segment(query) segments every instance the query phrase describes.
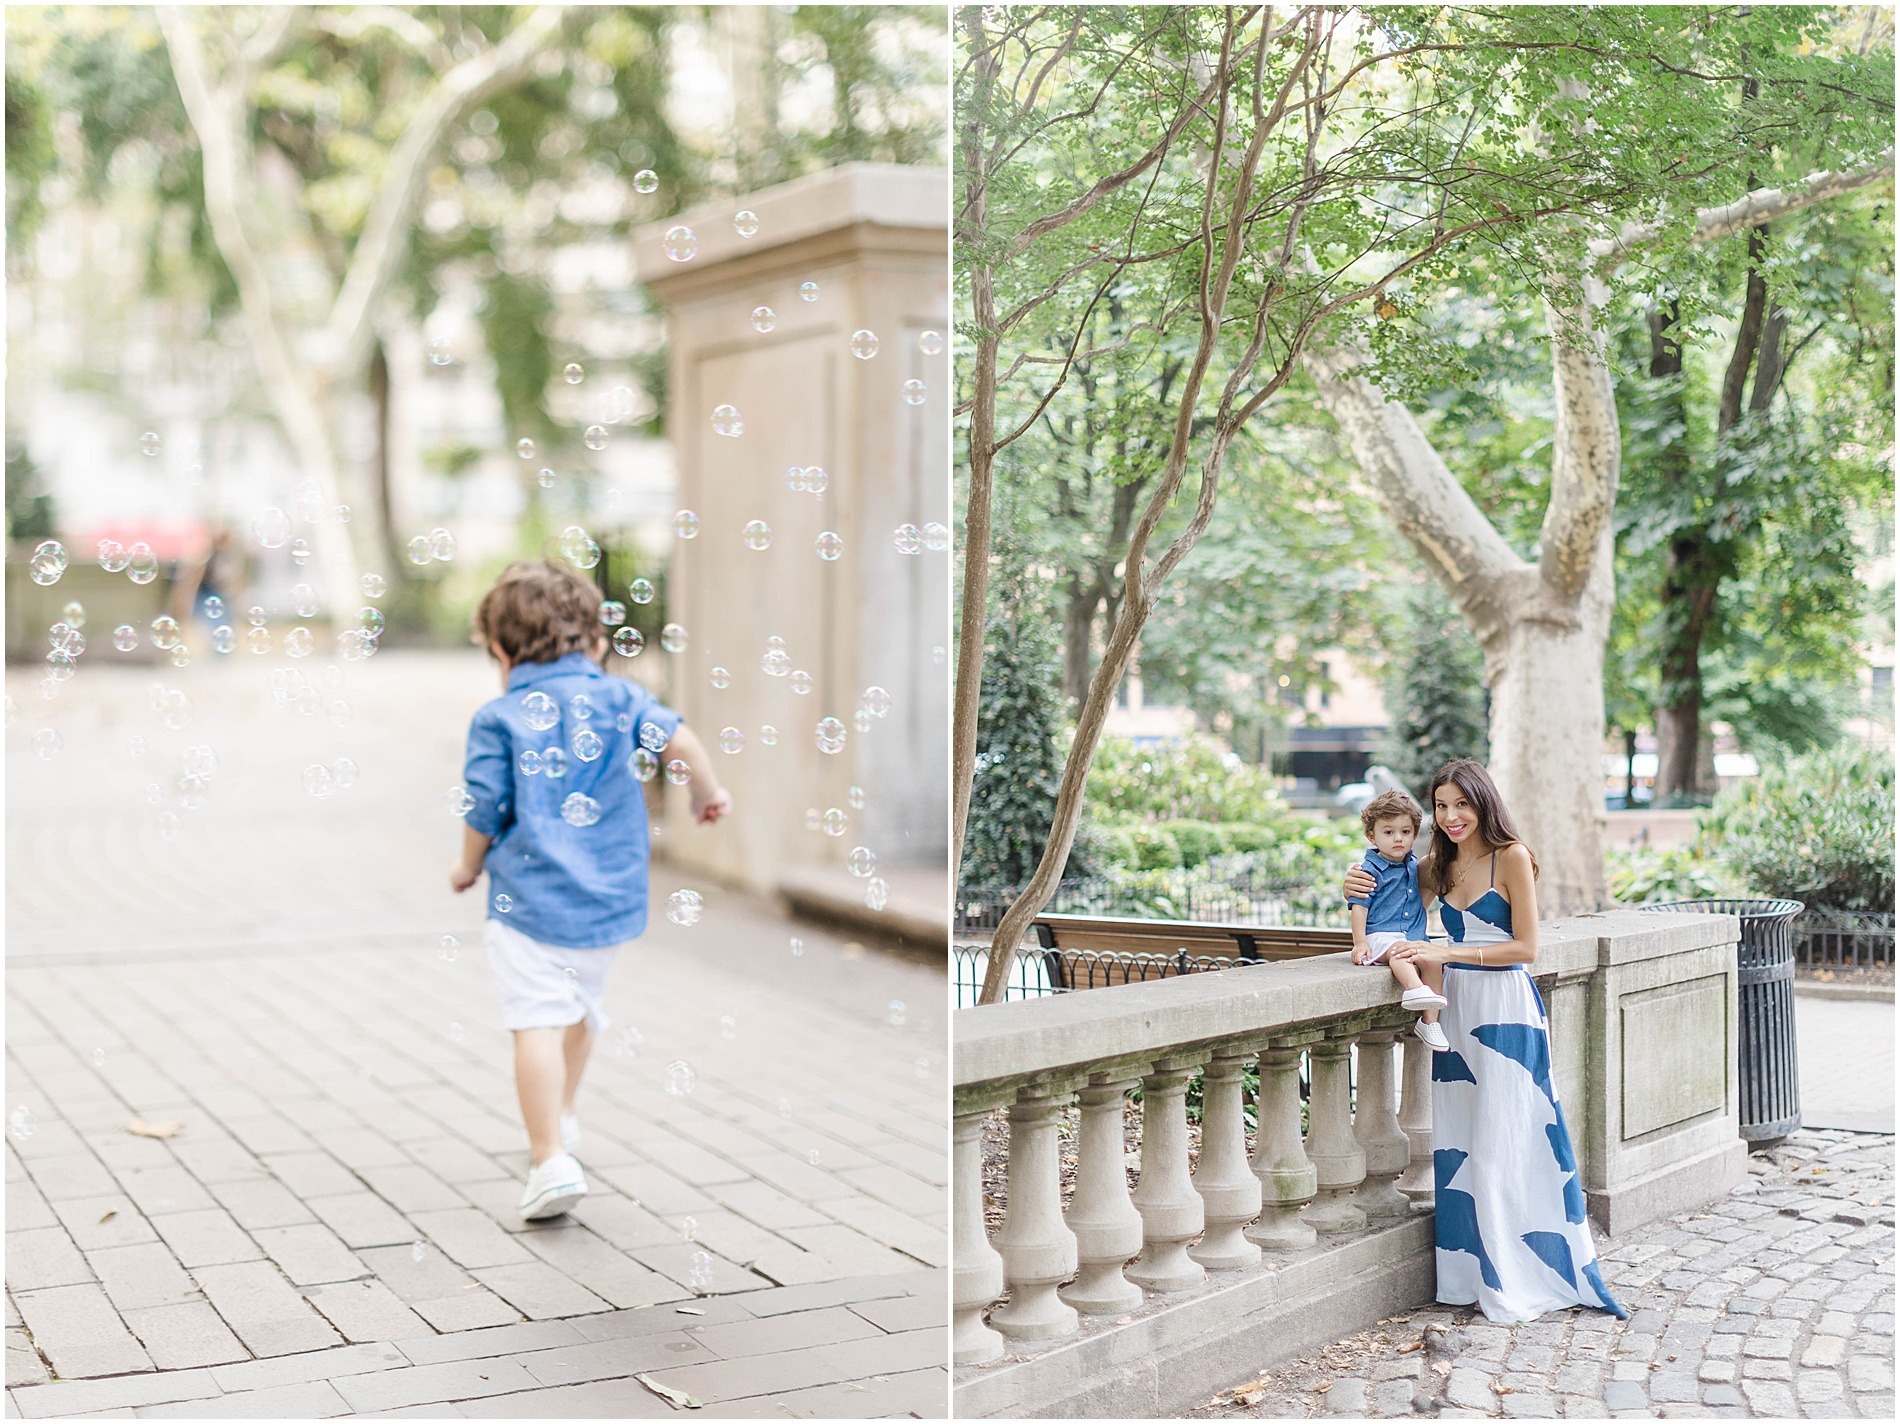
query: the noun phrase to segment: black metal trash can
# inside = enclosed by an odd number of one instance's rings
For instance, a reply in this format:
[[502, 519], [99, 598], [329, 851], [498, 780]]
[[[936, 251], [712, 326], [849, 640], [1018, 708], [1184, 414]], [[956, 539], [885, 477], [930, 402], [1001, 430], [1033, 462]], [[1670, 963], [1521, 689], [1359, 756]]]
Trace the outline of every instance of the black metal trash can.
[[1801, 1126], [1794, 996], [1794, 920], [1806, 909], [1802, 902], [1786, 899], [1706, 899], [1641, 905], [1642, 910], [1736, 915], [1741, 921], [1738, 957], [1740, 1134], [1753, 1150], [1770, 1148], [1784, 1140]]

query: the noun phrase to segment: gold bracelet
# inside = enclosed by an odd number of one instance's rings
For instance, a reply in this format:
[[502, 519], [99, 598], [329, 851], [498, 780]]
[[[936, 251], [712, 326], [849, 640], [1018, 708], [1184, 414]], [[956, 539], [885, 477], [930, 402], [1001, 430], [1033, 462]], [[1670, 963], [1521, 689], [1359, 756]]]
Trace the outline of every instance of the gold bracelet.
[[1484, 966], [1485, 962], [1483, 951], [1483, 945], [1481, 944], [1477, 946], [1479, 955], [1479, 962], [1481, 967]]

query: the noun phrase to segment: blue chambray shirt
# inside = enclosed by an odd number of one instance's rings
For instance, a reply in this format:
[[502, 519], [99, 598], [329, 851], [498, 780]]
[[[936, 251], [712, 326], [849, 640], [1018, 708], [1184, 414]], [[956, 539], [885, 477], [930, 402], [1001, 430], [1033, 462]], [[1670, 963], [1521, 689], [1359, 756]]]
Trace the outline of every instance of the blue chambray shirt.
[[[655, 726], [669, 739], [683, 720], [634, 681], [608, 676], [585, 652], [572, 652], [551, 663], [522, 664], [510, 670], [507, 692], [483, 706], [471, 722], [463, 781], [474, 802], [466, 817], [469, 827], [494, 838], [485, 860], [489, 914], [539, 942], [571, 948], [608, 947], [641, 934], [647, 919], [649, 832], [643, 788], [631, 765], [644, 727]], [[520, 754], [558, 748], [565, 757], [564, 775], [524, 774]], [[576, 792], [598, 803], [599, 821], [577, 827], [563, 818], [563, 804]], [[544, 731], [530, 726], [526, 701], [537, 691], [552, 699], [559, 718]], [[601, 753], [589, 761], [576, 751], [590, 749], [585, 730], [600, 738]], [[503, 895], [513, 902], [506, 914], [497, 909]]]
[[1427, 936], [1427, 922], [1424, 902], [1419, 890], [1417, 855], [1409, 851], [1401, 863], [1391, 862], [1376, 849], [1368, 848], [1362, 863], [1377, 883], [1369, 897], [1349, 897], [1348, 903], [1368, 906], [1366, 933], [1395, 932], [1405, 934], [1408, 939], [1423, 941]]

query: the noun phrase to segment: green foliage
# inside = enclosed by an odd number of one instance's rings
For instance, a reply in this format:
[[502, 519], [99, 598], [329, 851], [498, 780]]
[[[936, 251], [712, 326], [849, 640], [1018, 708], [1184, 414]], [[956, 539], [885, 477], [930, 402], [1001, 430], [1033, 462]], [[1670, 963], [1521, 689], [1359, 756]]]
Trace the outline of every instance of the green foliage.
[[5, 497], [8, 540], [42, 540], [54, 536], [56, 522], [52, 496], [41, 489], [39, 471], [23, 441], [9, 437], [6, 450]]
[[999, 599], [990, 621], [979, 713], [978, 748], [970, 814], [967, 826], [961, 884], [985, 887], [1019, 887], [1028, 881], [1042, 857], [1057, 797], [1061, 762], [1057, 742], [1060, 714], [1053, 639], [1046, 624], [1016, 598]]
[[1401, 640], [1387, 655], [1385, 700], [1390, 718], [1388, 765], [1421, 799], [1432, 775], [1453, 757], [1471, 757], [1482, 762], [1488, 757], [1488, 728], [1481, 648], [1447, 597], [1432, 582], [1415, 585], [1405, 600]]
[[1845, 741], [1827, 749], [1792, 758], [1726, 790], [1703, 820], [1702, 844], [1755, 893], [1800, 899], [1811, 908], [1892, 912], [1894, 905], [1894, 768], [1888, 753]]
[[1157, 821], [1249, 822], [1264, 825], [1290, 824], [1294, 819], [1279, 793], [1275, 779], [1268, 772], [1242, 763], [1207, 738], [1193, 738], [1181, 744], [1161, 747], [1142, 746], [1123, 738], [1103, 737], [1089, 772], [1085, 794], [1090, 807], [1106, 822], [1134, 819]]
[[1191, 819], [1180, 819], [1164, 823], [1159, 829], [1171, 836], [1179, 849], [1180, 863], [1186, 866], [1199, 865], [1228, 848], [1223, 828], [1211, 822]]
[[1159, 825], [1136, 824], [1127, 828], [1135, 853], [1132, 868], [1142, 870], [1180, 869], [1184, 867], [1184, 858], [1179, 842], [1169, 829]]
[[1745, 887], [1724, 864], [1705, 855], [1695, 847], [1656, 848], [1639, 846], [1610, 848], [1606, 853], [1606, 868], [1611, 895], [1617, 903], [1634, 904], [1712, 898], [1732, 898], [1745, 894]]

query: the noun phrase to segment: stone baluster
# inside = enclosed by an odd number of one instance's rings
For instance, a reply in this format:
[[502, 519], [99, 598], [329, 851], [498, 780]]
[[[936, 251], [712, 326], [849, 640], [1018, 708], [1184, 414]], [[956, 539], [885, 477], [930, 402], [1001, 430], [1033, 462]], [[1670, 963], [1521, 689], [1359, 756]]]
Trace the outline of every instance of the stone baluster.
[[1243, 1229], [1260, 1214], [1263, 1188], [1249, 1167], [1246, 1146], [1243, 1073], [1248, 1054], [1242, 1053], [1216, 1053], [1204, 1070], [1201, 1152], [1192, 1181], [1203, 1202], [1206, 1229], [1202, 1241], [1189, 1249], [1189, 1256], [1207, 1270], [1243, 1270], [1259, 1264], [1261, 1250], [1247, 1239]]
[[1077, 1262], [1076, 1240], [1065, 1223], [1061, 1207], [1057, 1123], [1071, 1094], [1043, 1089], [1040, 1096], [1028, 1089], [1009, 1110], [1010, 1129], [1005, 1223], [994, 1243], [1004, 1262], [1010, 1301], [991, 1312], [991, 1325], [1013, 1341], [1044, 1341], [1064, 1337], [1079, 1328], [1076, 1311], [1058, 1299], [1057, 1287], [1074, 1272]]
[[1433, 1051], [1413, 1033], [1403, 1035], [1402, 1097], [1398, 1121], [1409, 1142], [1409, 1163], [1396, 1182], [1397, 1190], [1408, 1198], [1414, 1211], [1430, 1210], [1434, 1204], [1435, 1190], [1431, 1070]]
[[1004, 1349], [1003, 1337], [984, 1323], [983, 1313], [1004, 1290], [1003, 1262], [989, 1241], [984, 1219], [981, 1134], [987, 1111], [959, 1114], [954, 1118], [953, 1233], [955, 1262], [953, 1296], [953, 1352], [956, 1365], [985, 1364], [1000, 1357]]
[[1116, 1314], [1139, 1307], [1143, 1292], [1125, 1278], [1123, 1268], [1142, 1248], [1143, 1220], [1130, 1199], [1125, 1160], [1124, 1097], [1136, 1080], [1105, 1072], [1093, 1075], [1080, 1094], [1081, 1107], [1075, 1190], [1066, 1219], [1077, 1243], [1078, 1278], [1059, 1292], [1062, 1300], [1084, 1314]]
[[1205, 1281], [1205, 1270], [1187, 1254], [1186, 1243], [1201, 1233], [1205, 1221], [1202, 1201], [1190, 1176], [1185, 1108], [1186, 1089], [1195, 1062], [1192, 1058], [1158, 1059], [1142, 1081], [1143, 1101], [1139, 1180], [1132, 1199], [1142, 1219], [1144, 1244], [1140, 1257], [1126, 1273], [1129, 1279], [1146, 1290], [1164, 1293], [1189, 1289]]
[[1365, 1213], [1349, 1199], [1367, 1172], [1365, 1154], [1353, 1136], [1350, 1107], [1350, 1076], [1347, 1038], [1332, 1035], [1312, 1047], [1307, 1152], [1317, 1169], [1318, 1195], [1302, 1216], [1318, 1233], [1335, 1234], [1361, 1230], [1366, 1224]]
[[1316, 1196], [1317, 1176], [1314, 1164], [1307, 1156], [1301, 1137], [1299, 1081], [1300, 1047], [1282, 1041], [1258, 1055], [1260, 1085], [1256, 1113], [1256, 1147], [1251, 1169], [1262, 1185], [1263, 1210], [1259, 1219], [1246, 1233], [1248, 1239], [1268, 1251], [1294, 1251], [1313, 1245], [1315, 1230], [1301, 1218], [1301, 1208]]
[[1357, 1038], [1358, 1082], [1353, 1132], [1364, 1154], [1366, 1178], [1353, 1200], [1369, 1217], [1403, 1216], [1410, 1210], [1407, 1198], [1394, 1187], [1395, 1180], [1408, 1164], [1410, 1144], [1397, 1119], [1393, 1069], [1394, 1029], [1387, 1027], [1370, 1031]]

